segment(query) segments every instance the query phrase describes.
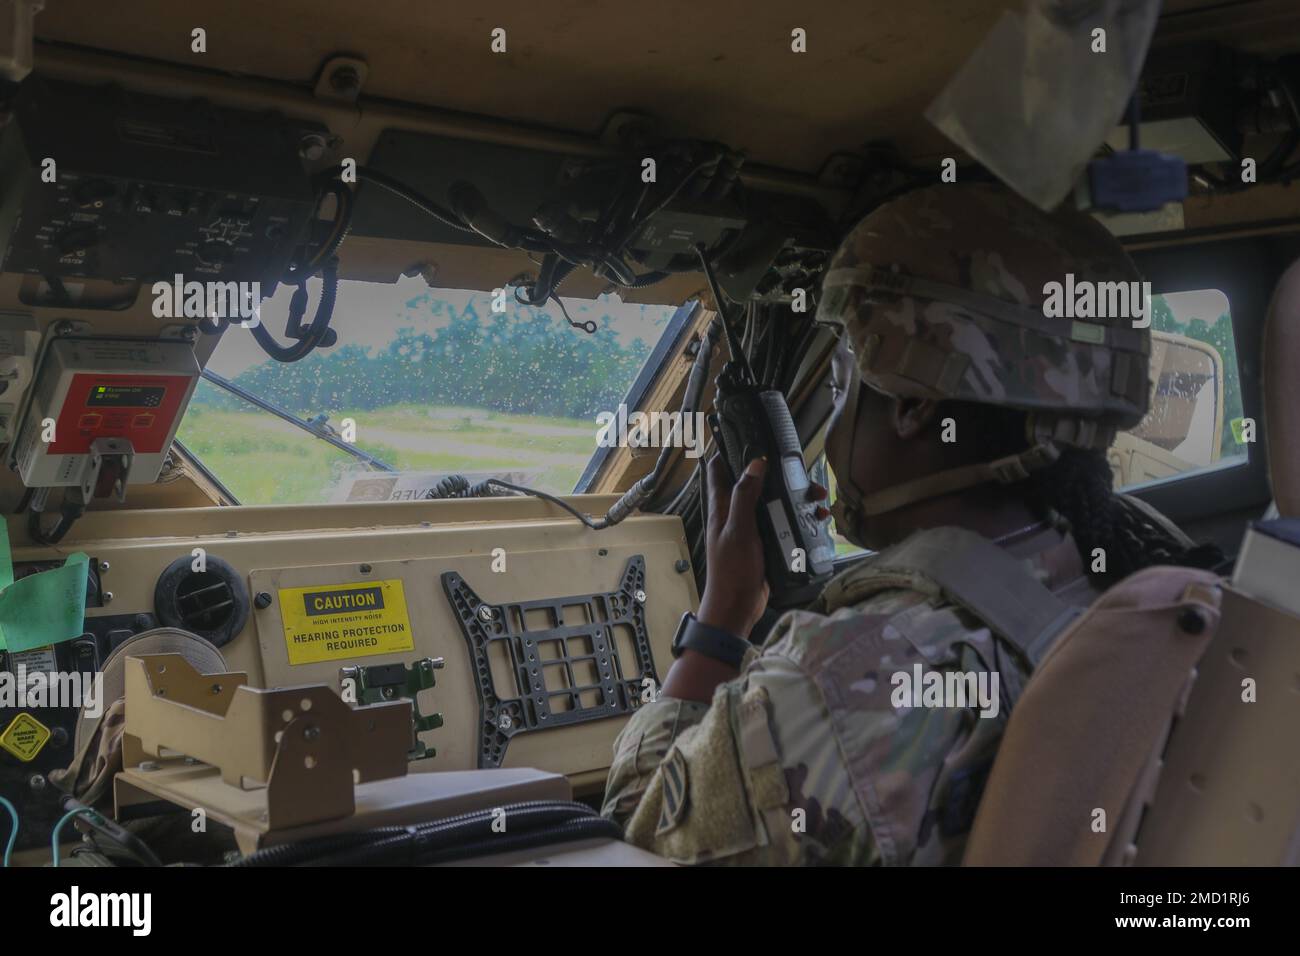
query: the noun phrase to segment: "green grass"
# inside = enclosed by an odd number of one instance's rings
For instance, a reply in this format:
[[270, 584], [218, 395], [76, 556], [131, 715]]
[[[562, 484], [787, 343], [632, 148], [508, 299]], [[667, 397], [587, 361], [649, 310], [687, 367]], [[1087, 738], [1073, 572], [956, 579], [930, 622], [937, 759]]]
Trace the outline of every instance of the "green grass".
[[516, 458], [520, 449], [531, 449], [544, 454], [565, 454], [583, 457], [584, 463], [594, 451], [597, 427], [595, 422], [541, 416], [507, 415], [475, 409], [438, 407], [430, 408], [400, 405], [365, 411], [347, 410], [331, 416], [331, 422], [337, 426], [344, 418], [351, 418], [357, 423], [359, 442], [368, 429], [409, 432], [424, 441], [433, 443], [439, 434], [456, 443], [468, 442], [516, 451]]
[[494, 427], [505, 428], [516, 425], [553, 427], [559, 429], [569, 429], [594, 434], [596, 425], [594, 421], [551, 416], [520, 414], [510, 414], [476, 408], [400, 404], [359, 413], [377, 422], [446, 420], [457, 421], [468, 419], [492, 423]]
[[[348, 416], [358, 422], [357, 446], [400, 470], [444, 472], [529, 472], [541, 489], [566, 493], [572, 489], [595, 448], [595, 425], [586, 421], [489, 413], [474, 409], [427, 409], [410, 406], [392, 406], [371, 411], [333, 414], [329, 422], [337, 429]], [[186, 413], [178, 436], [244, 504], [316, 503], [330, 500], [343, 473], [361, 466], [353, 457], [291, 425], [260, 411], [223, 411], [195, 404]], [[367, 440], [367, 431], [381, 431], [385, 440]], [[540, 428], [557, 434], [535, 435], [527, 432]]]

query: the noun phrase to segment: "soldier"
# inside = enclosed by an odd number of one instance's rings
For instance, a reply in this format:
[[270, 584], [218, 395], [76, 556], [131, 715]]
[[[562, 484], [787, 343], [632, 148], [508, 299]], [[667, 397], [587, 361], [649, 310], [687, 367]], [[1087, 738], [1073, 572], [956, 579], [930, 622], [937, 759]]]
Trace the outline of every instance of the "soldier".
[[697, 619], [688, 615], [674, 642], [675, 660], [657, 700], [638, 710], [616, 742], [603, 813], [623, 825], [628, 840], [681, 863], [774, 864], [957, 864], [1009, 711], [1032, 668], [1070, 619], [1108, 584], [1155, 562], [1211, 565], [1222, 556], [1191, 541], [1151, 508], [1115, 494], [1105, 452], [1118, 430], [1136, 425], [1149, 404], [1149, 331], [1127, 315], [1084, 321], [1044, 316], [1044, 286], [1053, 281], [1130, 282], [1140, 277], [1118, 243], [1092, 218], [1069, 210], [1046, 215], [1001, 187], [942, 185], [913, 191], [878, 208], [852, 229], [830, 263], [816, 319], [840, 330], [830, 378], [834, 401], [825, 449], [838, 484], [836, 526], [850, 541], [882, 552], [837, 576], [808, 610], [788, 612], [760, 648], [745, 641], [765, 608], [767, 589], [754, 512], [766, 463], [754, 460], [734, 487], [727, 487], [717, 458], [711, 462], [707, 581]]

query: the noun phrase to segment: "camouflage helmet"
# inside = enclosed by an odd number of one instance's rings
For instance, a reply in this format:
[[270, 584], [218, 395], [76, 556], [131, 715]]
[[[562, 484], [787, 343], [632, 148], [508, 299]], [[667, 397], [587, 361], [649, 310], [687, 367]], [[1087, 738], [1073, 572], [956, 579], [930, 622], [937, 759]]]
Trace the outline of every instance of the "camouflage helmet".
[[[828, 267], [816, 321], [839, 327], [848, 335], [863, 384], [890, 396], [964, 400], [1030, 411], [1030, 438], [1041, 444], [1054, 442], [1105, 449], [1117, 430], [1135, 426], [1146, 413], [1149, 397], [1150, 311], [1137, 270], [1116, 240], [1092, 217], [1069, 209], [1047, 214], [999, 185], [938, 184], [908, 193], [875, 209], [848, 233]], [[1061, 317], [1065, 299], [1072, 301], [1076, 283], [1091, 283], [1095, 305], [1118, 305], [1125, 315], [1082, 319]]]

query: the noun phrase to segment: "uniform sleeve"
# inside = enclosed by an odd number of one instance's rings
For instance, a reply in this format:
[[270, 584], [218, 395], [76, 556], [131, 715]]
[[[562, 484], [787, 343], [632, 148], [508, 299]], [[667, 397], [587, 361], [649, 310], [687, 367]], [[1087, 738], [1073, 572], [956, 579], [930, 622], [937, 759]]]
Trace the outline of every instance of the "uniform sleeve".
[[609, 772], [602, 813], [623, 827], [642, 801], [651, 779], [679, 735], [699, 724], [711, 708], [708, 704], [663, 696], [643, 706], [634, 714], [616, 740], [614, 758]]
[[854, 793], [826, 707], [815, 683], [800, 666], [797, 651], [812, 629], [819, 631], [833, 621], [841, 629], [845, 621], [801, 612], [782, 619], [762, 654], [751, 654], [740, 677], [717, 688], [710, 705], [663, 697], [637, 711], [617, 741], [602, 813], [624, 827], [626, 840], [679, 863], [759, 864], [874, 863], [880, 858]]

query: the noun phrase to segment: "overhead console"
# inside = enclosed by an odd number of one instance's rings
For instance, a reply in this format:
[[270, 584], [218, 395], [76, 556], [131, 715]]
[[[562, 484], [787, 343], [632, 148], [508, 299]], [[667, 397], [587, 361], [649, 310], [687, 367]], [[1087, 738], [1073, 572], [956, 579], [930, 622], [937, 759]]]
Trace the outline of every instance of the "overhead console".
[[312, 216], [315, 194], [299, 155], [302, 136], [322, 129], [266, 113], [228, 109], [201, 102], [146, 95], [111, 86], [86, 86], [33, 75], [21, 86], [13, 104], [13, 116], [0, 141], [0, 176], [7, 183], [0, 211], [1, 270], [49, 277], [127, 281], [185, 278], [260, 282], [264, 295], [273, 292]]

